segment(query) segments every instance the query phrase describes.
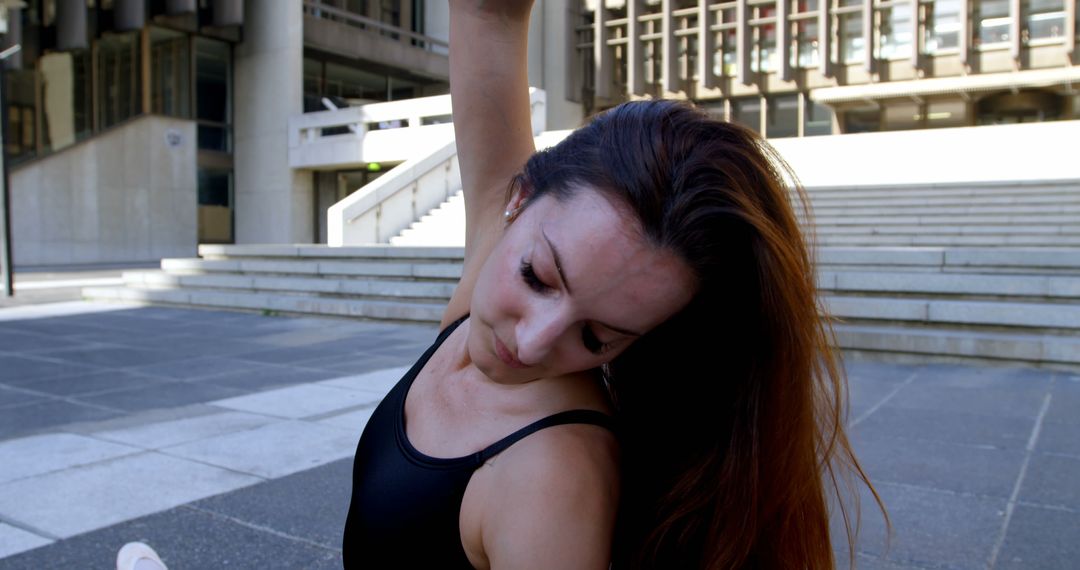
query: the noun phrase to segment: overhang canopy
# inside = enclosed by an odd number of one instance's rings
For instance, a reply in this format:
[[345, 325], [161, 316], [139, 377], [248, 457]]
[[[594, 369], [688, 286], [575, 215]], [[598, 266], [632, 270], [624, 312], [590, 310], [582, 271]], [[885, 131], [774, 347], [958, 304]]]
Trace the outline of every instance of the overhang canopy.
[[1036, 88], [1063, 85], [1080, 84], [1080, 65], [1060, 68], [1028, 70], [1006, 73], [980, 74], [951, 77], [945, 77], [832, 87], [810, 90], [810, 98], [818, 103], [829, 104], [903, 97], [917, 97], [956, 93], [970, 93], [1010, 89]]

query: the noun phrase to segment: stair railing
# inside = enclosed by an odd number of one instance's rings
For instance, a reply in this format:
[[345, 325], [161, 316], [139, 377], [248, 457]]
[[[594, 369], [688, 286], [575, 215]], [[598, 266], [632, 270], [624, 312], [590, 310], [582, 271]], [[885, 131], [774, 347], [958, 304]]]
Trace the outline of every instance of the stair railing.
[[[336, 126], [356, 126], [360, 132], [333, 136], [359, 138], [365, 153], [389, 152], [376, 150], [374, 143], [412, 148], [412, 152], [397, 166], [328, 209], [328, 245], [335, 246], [386, 243], [425, 213], [437, 206], [462, 188], [452, 124], [423, 126], [423, 117], [448, 116], [450, 111], [450, 96], [438, 96], [398, 102], [372, 104], [325, 113], [341, 113], [355, 108], [349, 122], [330, 125], [314, 120], [297, 130], [312, 130]], [[533, 136], [544, 132], [546, 125], [546, 96], [544, 90], [529, 88]], [[408, 117], [409, 127], [367, 132], [360, 126], [363, 122], [399, 120]], [[438, 139], [432, 127], [449, 127], [449, 138]], [[372, 141], [380, 132], [385, 134], [379, 141]], [[415, 107], [404, 107], [408, 102], [416, 102]], [[413, 110], [413, 115], [403, 114], [406, 109]]]

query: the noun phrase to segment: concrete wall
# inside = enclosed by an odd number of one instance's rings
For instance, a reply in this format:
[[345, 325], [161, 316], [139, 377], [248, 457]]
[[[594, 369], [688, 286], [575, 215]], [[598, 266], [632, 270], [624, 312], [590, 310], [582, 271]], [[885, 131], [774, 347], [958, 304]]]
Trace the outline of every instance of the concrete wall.
[[12, 234], [14, 263], [20, 267], [32, 266], [155, 261], [163, 257], [194, 256], [197, 244], [197, 184], [195, 123], [189, 121], [157, 116], [144, 116], [61, 151], [12, 170]]
[[244, 41], [235, 48], [234, 107], [235, 229], [236, 243], [312, 243], [315, 238], [313, 177], [311, 173], [291, 170], [288, 165], [288, 120], [291, 115], [302, 113], [302, 88], [303, 18], [301, 0], [245, 0]]
[[533, 7], [530, 23], [528, 61], [530, 86], [546, 90], [547, 126], [548, 130], [571, 129], [581, 126], [584, 116], [583, 105], [566, 99], [569, 63], [573, 53], [575, 41], [573, 37], [571, 14], [574, 3], [563, 0], [536, 0]]
[[1080, 162], [1077, 158], [1077, 142], [1080, 138], [1080, 121], [1056, 121], [1052, 122], [851, 134], [798, 138], [772, 139], [768, 142], [776, 149], [806, 186], [892, 185], [973, 182], [1014, 182], [1047, 180], [1080, 179]]

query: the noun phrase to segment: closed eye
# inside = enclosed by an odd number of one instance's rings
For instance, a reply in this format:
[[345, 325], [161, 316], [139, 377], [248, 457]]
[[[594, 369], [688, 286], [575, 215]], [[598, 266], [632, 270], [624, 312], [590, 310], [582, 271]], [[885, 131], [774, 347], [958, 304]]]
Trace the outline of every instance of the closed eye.
[[552, 289], [538, 277], [534, 270], [533, 265], [529, 262], [522, 260], [520, 268], [520, 274], [527, 285], [532, 289], [540, 293], [544, 293]]

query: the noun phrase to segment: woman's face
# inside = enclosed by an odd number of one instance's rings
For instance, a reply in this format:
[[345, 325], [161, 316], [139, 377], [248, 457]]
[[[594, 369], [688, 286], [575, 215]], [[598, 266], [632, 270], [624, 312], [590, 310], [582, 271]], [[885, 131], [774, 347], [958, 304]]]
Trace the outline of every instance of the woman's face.
[[468, 349], [472, 360], [487, 377], [499, 383], [517, 383], [595, 368], [625, 350], [635, 339], [660, 324], [688, 304], [697, 284], [690, 268], [673, 252], [655, 248], [644, 240], [631, 216], [599, 193], [584, 188], [562, 202], [548, 195], [534, 201], [511, 223], [481, 269], [472, 297]]

